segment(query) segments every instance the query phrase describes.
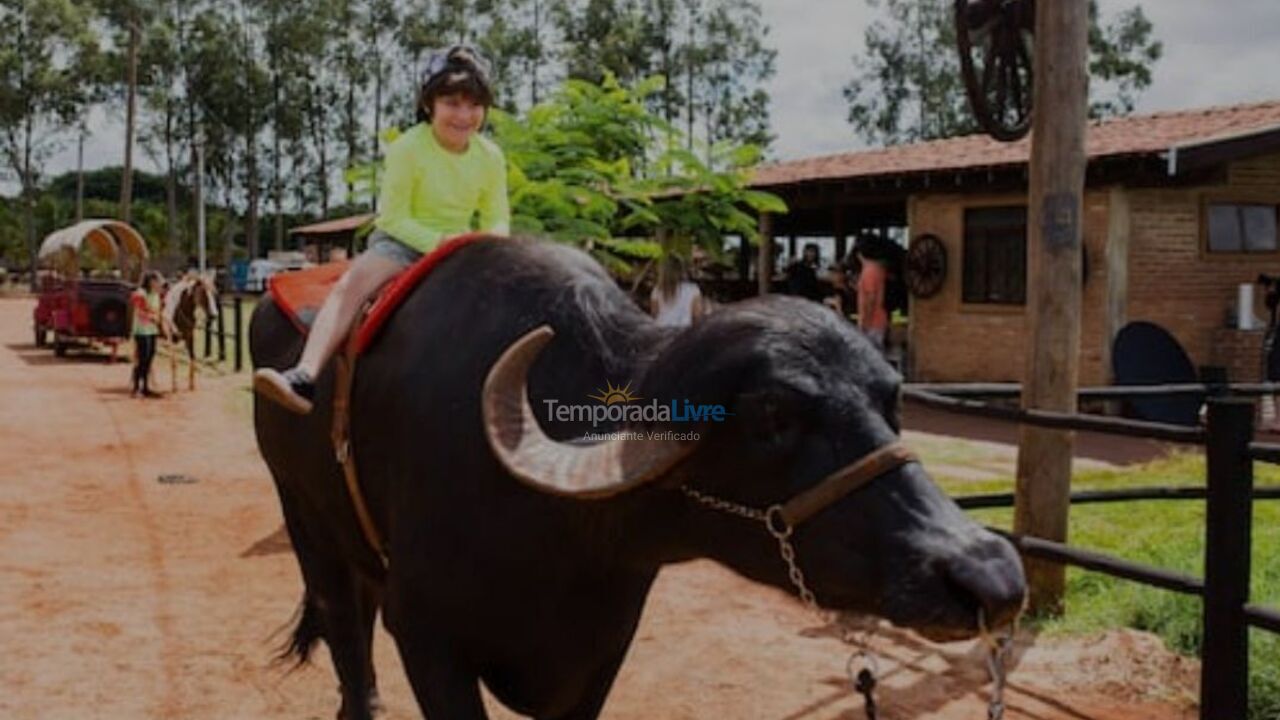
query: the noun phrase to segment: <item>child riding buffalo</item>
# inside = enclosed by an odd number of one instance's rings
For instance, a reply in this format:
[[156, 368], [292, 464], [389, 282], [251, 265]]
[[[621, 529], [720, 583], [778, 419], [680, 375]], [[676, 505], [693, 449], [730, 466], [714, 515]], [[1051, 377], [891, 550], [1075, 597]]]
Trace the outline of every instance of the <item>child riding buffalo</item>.
[[254, 389], [295, 412], [306, 413], [311, 410], [315, 379], [368, 297], [391, 278], [451, 236], [471, 231], [477, 214], [479, 231], [501, 234], [509, 233], [509, 212], [504, 155], [495, 144], [477, 133], [494, 101], [486, 61], [472, 48], [458, 46], [431, 56], [418, 96], [418, 122], [387, 148], [379, 200], [379, 213], [367, 252], [359, 256], [334, 287], [316, 317], [297, 365], [283, 372], [265, 367], [254, 372]]

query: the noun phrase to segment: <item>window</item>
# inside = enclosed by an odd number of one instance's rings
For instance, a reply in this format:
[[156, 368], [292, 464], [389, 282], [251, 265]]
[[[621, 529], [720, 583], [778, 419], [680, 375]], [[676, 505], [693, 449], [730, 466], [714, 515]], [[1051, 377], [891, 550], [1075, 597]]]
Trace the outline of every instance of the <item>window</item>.
[[1209, 252], [1274, 252], [1280, 248], [1277, 243], [1277, 209], [1276, 205], [1256, 204], [1210, 203], [1206, 206], [1207, 222], [1207, 244]]
[[1026, 281], [1026, 207], [995, 207], [991, 208], [972, 208], [965, 211], [962, 300], [966, 303], [1021, 305], [1025, 303]]

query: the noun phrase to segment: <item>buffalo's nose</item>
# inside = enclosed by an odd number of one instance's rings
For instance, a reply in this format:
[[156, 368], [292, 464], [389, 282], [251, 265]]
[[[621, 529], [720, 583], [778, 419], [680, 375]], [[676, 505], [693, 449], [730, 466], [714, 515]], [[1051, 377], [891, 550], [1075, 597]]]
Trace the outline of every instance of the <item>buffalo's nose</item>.
[[954, 586], [971, 597], [976, 607], [982, 609], [986, 626], [990, 628], [1002, 627], [1012, 622], [1022, 610], [1026, 593], [1026, 582], [1020, 557], [1009, 542], [989, 532], [984, 532], [958, 549], [946, 563], [947, 576]]

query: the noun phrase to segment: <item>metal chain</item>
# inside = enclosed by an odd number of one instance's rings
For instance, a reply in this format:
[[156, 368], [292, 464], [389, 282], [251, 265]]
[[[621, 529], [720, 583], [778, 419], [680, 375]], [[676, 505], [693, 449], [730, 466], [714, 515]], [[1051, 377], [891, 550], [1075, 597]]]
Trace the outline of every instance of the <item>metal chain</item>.
[[[778, 542], [781, 556], [788, 568], [788, 577], [807, 608], [818, 614], [822, 613], [798, 563], [794, 547], [790, 541], [794, 528], [782, 515], [782, 506], [776, 504], [763, 511], [706, 494], [687, 486], [681, 486], [682, 493], [707, 508], [762, 523]], [[978, 608], [978, 622], [980, 635], [988, 650], [986, 663], [993, 685], [987, 713], [988, 720], [1002, 720], [1005, 708], [1003, 697], [1006, 684], [1006, 663], [1016, 635], [1022, 612], [1017, 615], [1006, 632], [996, 636], [987, 626], [984, 609]], [[846, 632], [844, 642], [860, 644], [862, 648], [851, 655], [845, 669], [855, 690], [863, 696], [867, 720], [876, 720], [878, 713], [874, 692], [879, 672], [877, 660], [870, 647], [870, 639], [873, 633], [865, 633], [861, 639], [854, 639]], [[859, 657], [866, 658], [867, 664], [854, 676], [853, 663]], [[1023, 607], [1025, 611], [1027, 600], [1024, 596]]]
[[766, 523], [766, 513], [762, 511], [743, 505], [724, 500], [713, 496], [707, 495], [687, 486], [681, 486], [682, 492], [688, 497], [709, 508], [730, 514]]
[[780, 554], [788, 569], [788, 576], [805, 606], [814, 611], [821, 612], [814, 594], [807, 586], [803, 572], [798, 564], [795, 551], [790, 539], [794, 529], [785, 519], [782, 514], [782, 506], [776, 504], [763, 511], [702, 493], [686, 486], [681, 486], [682, 492], [688, 497], [709, 508], [762, 523], [770, 534], [778, 541]]
[[[681, 486], [682, 492], [688, 497], [708, 508], [761, 523], [778, 542], [780, 555], [787, 566], [789, 579], [797, 591], [801, 600], [809, 610], [820, 616], [824, 613], [817, 603], [815, 594], [808, 588], [804, 574], [798, 563], [795, 550], [790, 540], [794, 530], [782, 514], [782, 505], [774, 504], [764, 511], [702, 493], [686, 486]], [[878, 663], [869, 646], [870, 633], [863, 638], [861, 651], [854, 652], [850, 657], [846, 667], [854, 690], [862, 695], [867, 720], [877, 720], [878, 712], [874, 694], [878, 674]], [[859, 657], [867, 658], [867, 664], [855, 676], [852, 672], [853, 661]], [[843, 640], [848, 643], [851, 639], [846, 635]]]
[[[1002, 720], [1005, 708], [1003, 697], [1006, 684], [1007, 669], [1006, 663], [1016, 635], [1021, 613], [1017, 615], [1007, 631], [998, 635], [991, 632], [986, 623], [985, 610], [979, 607], [978, 620], [980, 636], [987, 648], [986, 662], [988, 673], [992, 681], [992, 691], [989, 699], [987, 715], [988, 720]], [[1024, 607], [1027, 602], [1024, 597]]]

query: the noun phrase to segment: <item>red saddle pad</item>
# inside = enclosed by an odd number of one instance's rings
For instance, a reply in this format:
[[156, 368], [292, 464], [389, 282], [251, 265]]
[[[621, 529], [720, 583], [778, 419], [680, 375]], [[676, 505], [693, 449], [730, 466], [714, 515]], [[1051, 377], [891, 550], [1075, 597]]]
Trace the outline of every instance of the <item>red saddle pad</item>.
[[[358, 353], [365, 350], [401, 303], [440, 263], [458, 249], [478, 240], [493, 236], [485, 233], [468, 233], [451, 238], [420, 259], [380, 289], [372, 305], [357, 327], [356, 349]], [[275, 274], [268, 282], [268, 290], [272, 299], [300, 331], [305, 333], [334, 285], [350, 266], [350, 261], [329, 263], [301, 271]]]

